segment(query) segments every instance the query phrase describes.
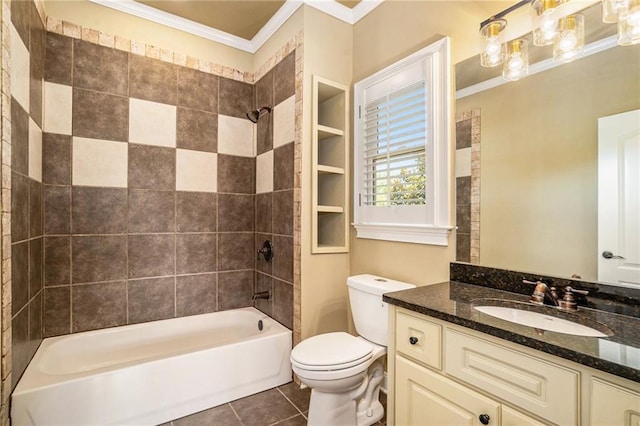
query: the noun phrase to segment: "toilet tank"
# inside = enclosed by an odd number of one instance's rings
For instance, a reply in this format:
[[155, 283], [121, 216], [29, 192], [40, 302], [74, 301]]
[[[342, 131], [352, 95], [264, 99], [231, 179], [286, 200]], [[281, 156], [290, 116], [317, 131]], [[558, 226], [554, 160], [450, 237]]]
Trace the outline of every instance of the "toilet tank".
[[368, 274], [354, 276], [347, 278], [347, 284], [349, 288], [349, 297], [352, 314], [357, 333], [361, 336], [370, 341], [380, 345], [387, 346], [388, 340], [388, 304], [382, 301], [382, 297], [384, 293], [392, 292], [407, 289], [414, 288], [414, 285]]

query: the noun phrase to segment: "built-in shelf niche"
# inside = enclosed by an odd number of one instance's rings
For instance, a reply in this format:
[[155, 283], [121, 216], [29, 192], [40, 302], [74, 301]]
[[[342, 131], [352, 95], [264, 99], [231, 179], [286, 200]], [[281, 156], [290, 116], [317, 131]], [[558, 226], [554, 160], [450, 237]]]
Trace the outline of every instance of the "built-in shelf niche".
[[346, 173], [349, 165], [348, 126], [348, 87], [343, 85], [314, 75], [313, 84], [312, 158], [313, 163], [312, 182], [313, 189], [312, 224], [312, 253], [339, 253], [348, 252], [348, 222], [349, 218], [348, 201], [348, 177]]

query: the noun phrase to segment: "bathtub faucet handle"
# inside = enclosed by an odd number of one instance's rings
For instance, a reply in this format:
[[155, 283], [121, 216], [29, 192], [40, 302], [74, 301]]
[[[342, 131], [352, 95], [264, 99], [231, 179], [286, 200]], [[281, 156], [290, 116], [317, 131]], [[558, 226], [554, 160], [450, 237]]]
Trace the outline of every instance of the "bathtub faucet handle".
[[272, 259], [273, 255], [273, 246], [270, 240], [265, 240], [263, 244], [262, 248], [257, 250], [257, 260], [260, 260], [260, 255], [264, 256], [265, 261], [269, 262]]

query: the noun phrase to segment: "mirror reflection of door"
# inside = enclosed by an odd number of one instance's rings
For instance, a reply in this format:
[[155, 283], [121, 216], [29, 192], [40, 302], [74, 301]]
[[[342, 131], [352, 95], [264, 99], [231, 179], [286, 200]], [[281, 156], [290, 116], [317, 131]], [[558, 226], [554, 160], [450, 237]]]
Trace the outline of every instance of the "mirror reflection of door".
[[598, 119], [598, 281], [613, 283], [624, 286], [640, 286], [640, 110], [635, 110]]

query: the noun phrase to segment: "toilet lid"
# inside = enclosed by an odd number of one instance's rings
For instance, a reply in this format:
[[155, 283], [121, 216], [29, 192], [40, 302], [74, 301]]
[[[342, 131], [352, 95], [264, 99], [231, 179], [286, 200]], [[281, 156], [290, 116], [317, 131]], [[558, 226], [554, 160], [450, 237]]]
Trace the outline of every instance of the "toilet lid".
[[318, 335], [307, 339], [298, 344], [292, 351], [291, 355], [291, 359], [293, 363], [303, 368], [311, 370], [317, 370], [347, 368], [362, 363], [371, 357], [373, 349], [372, 345], [364, 340], [343, 332], [335, 332]]

